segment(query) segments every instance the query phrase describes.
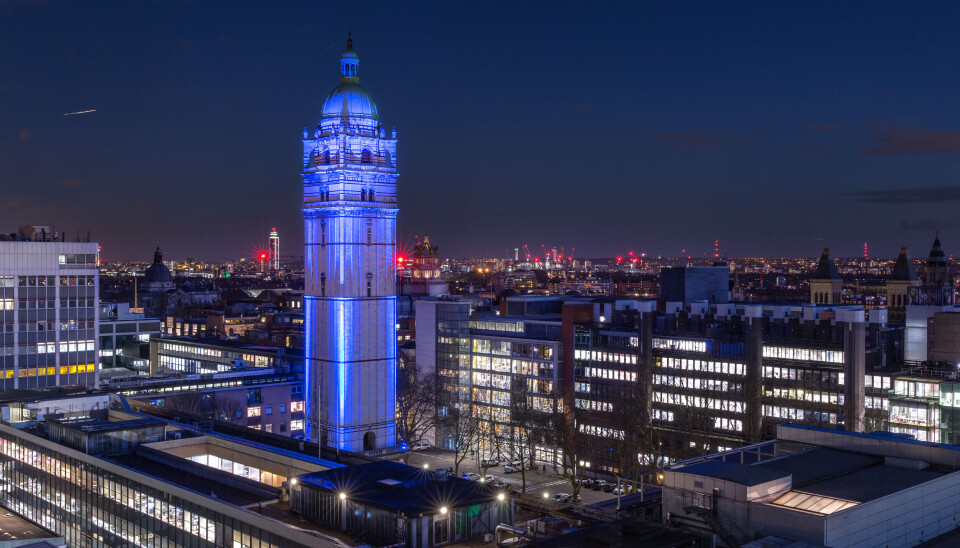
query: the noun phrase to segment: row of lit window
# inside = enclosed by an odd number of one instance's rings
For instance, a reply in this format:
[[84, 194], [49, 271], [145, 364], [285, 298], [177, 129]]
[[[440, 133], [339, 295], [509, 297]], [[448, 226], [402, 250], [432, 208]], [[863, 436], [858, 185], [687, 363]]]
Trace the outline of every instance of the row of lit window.
[[745, 408], [744, 402], [738, 401], [681, 394], [666, 393], [657, 391], [653, 395], [653, 401], [656, 403], [662, 403], [678, 405], [697, 408], [719, 410], [738, 413], [743, 413]]
[[602, 378], [603, 379], [636, 382], [637, 378], [637, 373], [628, 371], [606, 369], [602, 368], [586, 367], [584, 371], [586, 377]]
[[606, 438], [624, 439], [624, 431], [605, 427], [584, 424], [580, 423], [578, 428], [580, 432], [595, 436], [600, 436]]
[[[108, 498], [122, 505], [191, 533], [211, 542], [216, 542], [216, 531], [215, 522], [168, 503], [161, 499], [155, 499], [99, 475], [97, 481], [101, 485], [99, 494]], [[63, 463], [59, 459], [46, 455], [41, 455], [9, 440], [0, 440], [0, 452], [27, 465], [52, 474], [87, 488], [82, 484], [80, 476], [73, 466]], [[111, 532], [116, 533], [111, 526]]]
[[818, 403], [843, 404], [843, 394], [838, 392], [832, 392], [791, 388], [769, 387], [764, 388], [766, 395], [771, 397], [805, 401]]
[[[303, 401], [292, 401], [290, 404], [290, 413], [302, 412], [304, 403]], [[247, 417], [257, 417], [261, 416], [261, 406], [250, 406], [247, 410]], [[272, 406], [266, 406], [262, 408], [263, 415], [268, 416], [272, 415]], [[280, 404], [278, 413], [283, 414], [287, 412], [287, 404]]]
[[763, 405], [762, 408], [762, 412], [763, 416], [783, 419], [800, 421], [804, 420], [804, 410], [802, 409], [792, 408], [779, 406]]
[[633, 354], [616, 353], [610, 352], [590, 350], [575, 350], [575, 359], [597, 361], [613, 363], [637, 365], [637, 356]]
[[653, 385], [660, 385], [684, 388], [720, 391], [726, 392], [732, 387], [734, 391], [739, 391], [741, 387], [740, 383], [731, 383], [725, 380], [707, 379], [685, 377], [679, 376], [654, 374], [653, 377]]
[[774, 346], [764, 346], [762, 350], [762, 356], [765, 358], [774, 358], [795, 360], [802, 361], [811, 361], [832, 363], [836, 363], [840, 364], [844, 363], [844, 352], [837, 350], [828, 350], [801, 348], [797, 348]]
[[[16, 285], [20, 287], [52, 287], [56, 285], [56, 276], [18, 276]], [[59, 286], [95, 286], [95, 276], [59, 276]], [[0, 276], [0, 287], [14, 287], [14, 278], [11, 276]]]
[[[18, 378], [57, 375], [57, 367], [19, 367], [16, 372]], [[78, 364], [80, 365], [59, 366], [59, 373], [62, 375], [68, 374], [87, 373], [95, 371], [95, 364]], [[0, 378], [11, 379], [14, 377], [15, 370], [4, 370], [0, 372]]]
[[[89, 340], [88, 341], [64, 342], [59, 342], [59, 352], [76, 352], [95, 351], [95, 341]], [[57, 352], [57, 343], [39, 343], [36, 347], [37, 353], [53, 353]]]
[[694, 340], [661, 338], [655, 337], [652, 340], [652, 347], [656, 349], [676, 350], [680, 351], [706, 353], [708, 348], [707, 342]]
[[763, 378], [795, 380], [807, 380], [807, 376], [815, 383], [818, 379], [815, 377], [820, 377], [819, 382], [826, 380], [832, 382], [836, 379], [837, 384], [841, 386], [844, 384], [844, 373], [837, 371], [815, 371], [784, 367], [779, 367], [763, 366]]
[[579, 399], [575, 399], [575, 407], [586, 410], [612, 412], [613, 408], [612, 404], [605, 402], [601, 402], [593, 400]]
[[745, 364], [741, 363], [721, 362], [705, 360], [667, 357], [662, 357], [657, 359], [657, 365], [660, 367], [685, 370], [734, 375], [745, 375]]

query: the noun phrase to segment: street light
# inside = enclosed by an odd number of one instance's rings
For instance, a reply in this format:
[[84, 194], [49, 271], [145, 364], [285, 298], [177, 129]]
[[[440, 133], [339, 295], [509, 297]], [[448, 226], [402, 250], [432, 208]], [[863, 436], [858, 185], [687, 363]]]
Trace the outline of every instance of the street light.
[[295, 478], [294, 478], [290, 480], [290, 485], [293, 486], [297, 484], [298, 480]]
[[502, 502], [503, 501], [505, 500], [505, 497], [504, 493], [499, 493], [497, 496], [497, 500]]
[[440, 508], [440, 513], [446, 515], [448, 510], [445, 506]]
[[429, 468], [429, 464], [425, 462], [422, 466], [424, 470], [427, 470]]
[[544, 499], [548, 499], [549, 498], [549, 494], [548, 492], [544, 492], [542, 496]]
[[345, 500], [347, 496], [345, 492], [340, 492], [339, 495], [340, 500]]

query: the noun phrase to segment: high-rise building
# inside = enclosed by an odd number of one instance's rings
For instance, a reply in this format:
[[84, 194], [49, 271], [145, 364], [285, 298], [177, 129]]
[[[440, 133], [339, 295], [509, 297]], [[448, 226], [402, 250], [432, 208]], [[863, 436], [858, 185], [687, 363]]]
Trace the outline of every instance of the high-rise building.
[[280, 267], [279, 237], [276, 229], [274, 226], [269, 236], [270, 257], [271, 267], [272, 271], [278, 271]]
[[0, 390], [22, 389], [52, 386], [80, 385], [97, 386], [99, 373], [98, 358], [99, 304], [97, 258], [98, 244], [91, 242], [66, 242], [48, 227], [24, 226], [15, 234], [0, 236], [0, 333]]
[[359, 83], [357, 55], [350, 39], [341, 58], [341, 83], [327, 95], [318, 126], [311, 132], [303, 130], [303, 167], [305, 235], [305, 342], [309, 436], [320, 443], [355, 452], [395, 446], [396, 384], [396, 203], [396, 129], [389, 136], [380, 123], [377, 107], [370, 93]]

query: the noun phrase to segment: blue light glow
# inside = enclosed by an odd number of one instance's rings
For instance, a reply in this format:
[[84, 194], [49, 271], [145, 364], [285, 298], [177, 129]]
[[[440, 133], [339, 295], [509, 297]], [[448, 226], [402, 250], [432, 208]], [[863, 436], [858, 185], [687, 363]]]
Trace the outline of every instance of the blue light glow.
[[[396, 356], [396, 291], [394, 266], [396, 217], [396, 145], [395, 132], [389, 138], [377, 120], [344, 106], [335, 115], [324, 115], [314, 132], [303, 131], [303, 211], [305, 223], [305, 304], [307, 405], [317, 405], [314, 418], [320, 431], [327, 432], [327, 444], [351, 451], [364, 451], [364, 434], [374, 433], [376, 449], [395, 446]], [[352, 96], [360, 86], [339, 87], [343, 105], [357, 104]], [[375, 281], [367, 290], [367, 279]]]

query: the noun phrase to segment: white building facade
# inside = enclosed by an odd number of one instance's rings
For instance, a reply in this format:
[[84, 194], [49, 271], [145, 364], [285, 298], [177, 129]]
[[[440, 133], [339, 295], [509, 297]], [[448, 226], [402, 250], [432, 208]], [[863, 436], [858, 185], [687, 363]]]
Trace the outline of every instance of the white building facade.
[[376, 104], [357, 78], [359, 61], [350, 41], [341, 58], [341, 82], [326, 98], [319, 124], [312, 132], [303, 130], [303, 167], [305, 235], [305, 298], [308, 436], [322, 444], [356, 452], [386, 449], [396, 444], [396, 215], [396, 130], [388, 137], [380, 123]]
[[22, 233], [11, 240], [0, 240], [0, 389], [6, 390], [75, 385], [97, 386], [99, 373], [98, 356], [98, 309], [99, 297], [97, 260], [98, 244], [88, 242], [61, 242], [44, 230], [42, 235], [31, 241]]

